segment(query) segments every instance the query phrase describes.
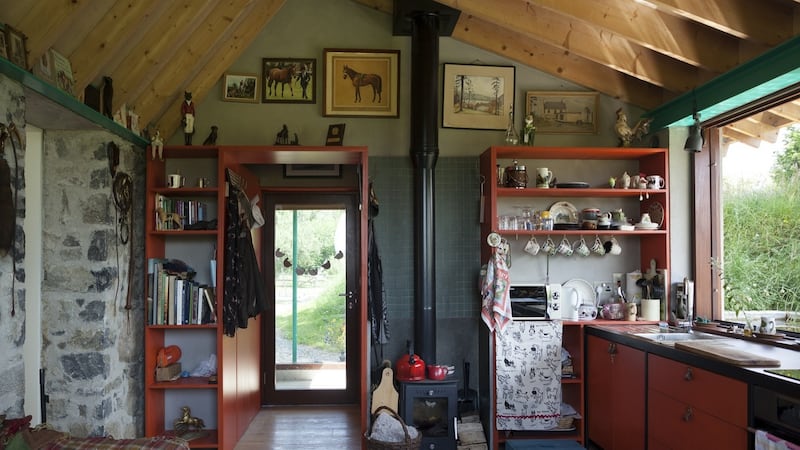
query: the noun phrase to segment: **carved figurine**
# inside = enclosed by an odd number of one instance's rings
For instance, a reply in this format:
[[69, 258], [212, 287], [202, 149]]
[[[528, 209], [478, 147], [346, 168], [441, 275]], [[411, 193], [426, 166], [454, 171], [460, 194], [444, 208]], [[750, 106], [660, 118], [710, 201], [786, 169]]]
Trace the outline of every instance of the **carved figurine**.
[[195, 123], [195, 106], [192, 99], [192, 92], [184, 91], [184, 101], [181, 105], [181, 123], [184, 129], [184, 141], [185, 145], [192, 145], [192, 139], [195, 129], [194, 125]]
[[623, 110], [620, 107], [616, 112], [617, 117], [614, 129], [615, 133], [620, 138], [619, 145], [622, 147], [629, 147], [636, 140], [641, 140], [649, 131], [649, 126], [652, 120], [649, 118], [640, 119], [633, 128], [630, 128], [627, 121], [627, 116]]
[[216, 125], [212, 125], [214, 126], [211, 126], [211, 131], [207, 138], [204, 140], [203, 145], [216, 145], [216, 143], [218, 135], [218, 128]]
[[152, 159], [155, 160], [157, 154], [160, 161], [163, 161], [163, 140], [160, 135], [160, 130], [156, 130], [155, 134], [152, 139], [151, 142], [152, 155]]
[[192, 429], [200, 430], [204, 428], [205, 425], [202, 419], [197, 417], [192, 417], [190, 409], [188, 406], [182, 406], [182, 416], [180, 419], [176, 419], [174, 423], [174, 430], [181, 432], [188, 431]]

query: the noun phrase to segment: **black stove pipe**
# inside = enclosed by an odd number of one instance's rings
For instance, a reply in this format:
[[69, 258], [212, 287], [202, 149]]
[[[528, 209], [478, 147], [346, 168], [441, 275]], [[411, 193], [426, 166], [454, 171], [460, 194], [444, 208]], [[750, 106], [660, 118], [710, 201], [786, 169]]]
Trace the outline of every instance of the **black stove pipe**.
[[434, 203], [435, 168], [439, 153], [437, 116], [438, 92], [439, 16], [431, 12], [418, 12], [410, 17], [412, 23], [411, 88], [411, 140], [410, 153], [415, 169], [414, 181], [415, 243], [415, 321], [414, 332], [416, 353], [428, 364], [434, 364], [436, 360], [436, 317]]

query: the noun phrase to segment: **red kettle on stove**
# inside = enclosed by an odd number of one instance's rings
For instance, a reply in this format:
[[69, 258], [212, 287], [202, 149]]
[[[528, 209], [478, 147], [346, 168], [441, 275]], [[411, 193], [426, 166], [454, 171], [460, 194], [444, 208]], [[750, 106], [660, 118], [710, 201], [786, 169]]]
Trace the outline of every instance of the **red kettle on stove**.
[[408, 353], [402, 356], [397, 360], [395, 370], [397, 381], [418, 381], [425, 380], [426, 365], [424, 361], [417, 355], [413, 351], [413, 346], [410, 340], [407, 343], [407, 351]]

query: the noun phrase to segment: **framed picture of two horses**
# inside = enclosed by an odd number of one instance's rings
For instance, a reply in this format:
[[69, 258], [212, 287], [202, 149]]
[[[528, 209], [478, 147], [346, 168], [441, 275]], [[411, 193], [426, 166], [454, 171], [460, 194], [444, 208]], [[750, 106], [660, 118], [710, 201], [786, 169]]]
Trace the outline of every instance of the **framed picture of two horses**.
[[315, 58], [262, 58], [261, 92], [261, 103], [316, 103], [315, 91], [317, 66]]
[[352, 49], [324, 49], [323, 116], [363, 117], [399, 117], [399, 63], [400, 50]]

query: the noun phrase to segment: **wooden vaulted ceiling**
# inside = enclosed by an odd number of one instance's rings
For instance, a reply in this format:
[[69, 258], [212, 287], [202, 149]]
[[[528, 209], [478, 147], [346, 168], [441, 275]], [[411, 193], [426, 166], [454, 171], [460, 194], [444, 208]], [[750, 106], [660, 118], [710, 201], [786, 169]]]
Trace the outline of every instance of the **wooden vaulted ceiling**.
[[[461, 12], [451, 38], [648, 110], [652, 109], [742, 64], [799, 34], [800, 28], [800, 0], [587, 0], [436, 0]], [[28, 61], [36, 61], [51, 47], [70, 58], [79, 93], [89, 84], [98, 85], [104, 75], [114, 79], [114, 110], [123, 104], [133, 106], [144, 124], [156, 124], [167, 137], [179, 127], [178, 111], [184, 90], [191, 90], [197, 102], [203, 99], [287, 0], [18, 0], [6, 3], [0, 11], [0, 22], [9, 24], [27, 35]], [[774, 142], [779, 127], [800, 121], [800, 101], [794, 101], [724, 127], [725, 138], [756, 145], [763, 140]], [[394, 0], [350, 0], [391, 15]]]

